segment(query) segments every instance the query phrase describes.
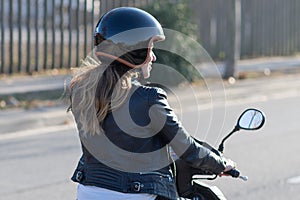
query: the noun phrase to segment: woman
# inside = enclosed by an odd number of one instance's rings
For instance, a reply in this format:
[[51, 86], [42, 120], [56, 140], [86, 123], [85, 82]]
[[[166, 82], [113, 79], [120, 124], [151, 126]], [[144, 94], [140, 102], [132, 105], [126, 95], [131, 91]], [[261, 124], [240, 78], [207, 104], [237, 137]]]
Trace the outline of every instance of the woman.
[[71, 83], [71, 109], [77, 125], [82, 146], [83, 155], [71, 180], [79, 183], [77, 195], [78, 200], [95, 199], [174, 199], [178, 198], [171, 166], [172, 161], [169, 150], [171, 149], [191, 166], [211, 171], [216, 174], [220, 174], [224, 171], [232, 169], [233, 165], [231, 161], [219, 157], [208, 149], [202, 146], [191, 137], [181, 125], [176, 116], [168, 104], [166, 93], [160, 88], [144, 86], [135, 80], [139, 75], [146, 79], [150, 76], [151, 66], [156, 59], [155, 55], [152, 50], [154, 43], [165, 39], [161, 25], [152, 15], [140, 9], [128, 7], [121, 7], [108, 12], [99, 20], [95, 32], [95, 54], [102, 63], [89, 68], [84, 72], [74, 77]]

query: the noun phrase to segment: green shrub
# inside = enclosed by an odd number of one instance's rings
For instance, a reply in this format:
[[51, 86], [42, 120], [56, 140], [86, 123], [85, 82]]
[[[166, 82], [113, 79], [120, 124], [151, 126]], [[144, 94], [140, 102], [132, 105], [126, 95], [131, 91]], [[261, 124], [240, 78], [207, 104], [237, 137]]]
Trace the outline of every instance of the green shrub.
[[[161, 1], [155, 1], [143, 9], [147, 11], [157, 18], [164, 28], [174, 30], [186, 35], [191, 39], [197, 40], [197, 25], [192, 22], [193, 17], [193, 13], [189, 7], [187, 0], [165, 0]], [[199, 79], [199, 74], [186, 57], [182, 57], [170, 51], [159, 49], [153, 49], [157, 57], [157, 63], [169, 66], [173, 68], [179, 72], [185, 78], [178, 78], [172, 81], [174, 75], [167, 72], [162, 72], [158, 70], [154, 68], [153, 73], [156, 78], [161, 76], [172, 85], [181, 83], [185, 79], [189, 81], [189, 82], [193, 82]], [[186, 55], [191, 56], [188, 54], [196, 54], [193, 51], [193, 46], [196, 42], [189, 42], [185, 40], [173, 40], [178, 42], [172, 43], [172, 48], [175, 52], [184, 50]]]

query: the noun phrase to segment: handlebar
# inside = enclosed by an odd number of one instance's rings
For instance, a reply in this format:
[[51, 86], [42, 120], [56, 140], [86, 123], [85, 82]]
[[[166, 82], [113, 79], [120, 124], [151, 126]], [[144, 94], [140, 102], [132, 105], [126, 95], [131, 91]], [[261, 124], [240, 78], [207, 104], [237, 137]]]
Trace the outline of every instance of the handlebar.
[[235, 169], [231, 169], [231, 170], [224, 172], [224, 174], [227, 174], [235, 178], [237, 178], [241, 175], [240, 174], [239, 170]]
[[232, 169], [226, 172], [223, 173], [226, 174], [227, 174], [233, 177], [234, 178], [239, 178], [245, 181], [249, 180], [248, 179], [248, 177], [246, 176], [241, 176], [239, 170], [235, 169]]
[[[213, 180], [217, 178], [219, 176], [217, 175], [212, 175], [214, 174], [208, 171], [201, 171], [201, 173], [193, 173], [192, 177], [194, 175], [200, 175], [200, 178], [199, 176], [197, 177], [193, 177], [192, 180]], [[239, 170], [235, 169], [233, 169], [223, 173], [224, 174], [228, 175], [234, 178], [239, 178], [245, 181], [247, 181], [249, 177], [245, 176], [240, 175], [240, 174]]]

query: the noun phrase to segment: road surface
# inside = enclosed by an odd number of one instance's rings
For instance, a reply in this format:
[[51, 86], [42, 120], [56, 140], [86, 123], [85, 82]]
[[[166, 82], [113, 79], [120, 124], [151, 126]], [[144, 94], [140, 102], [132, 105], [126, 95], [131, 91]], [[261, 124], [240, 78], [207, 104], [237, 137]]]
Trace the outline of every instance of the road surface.
[[[211, 106], [208, 101], [204, 106], [196, 108], [193, 104], [187, 103], [187, 109], [181, 109], [180, 116], [188, 116], [190, 120], [183, 120], [188, 130], [197, 122], [197, 130], [206, 134], [198, 135], [200, 139], [205, 139], [214, 145], [233, 128], [238, 117], [245, 108], [254, 107], [263, 110], [266, 116], [266, 125], [259, 131], [241, 131], [233, 136], [225, 145], [225, 155], [236, 161], [241, 172], [249, 177], [248, 182], [227, 177], [219, 178], [215, 181], [209, 183], [218, 186], [229, 200], [235, 200], [270, 200], [284, 200], [288, 199], [299, 200], [300, 182], [300, 144], [300, 88], [299, 77], [287, 77], [270, 81], [266, 80], [246, 81], [226, 88], [226, 99], [224, 103], [221, 97]], [[74, 125], [68, 124], [61, 126], [55, 126], [50, 128], [19, 132], [8, 135], [0, 135], [0, 159], [1, 163], [0, 178], [0, 193], [1, 199], [9, 200], [28, 199], [32, 200], [75, 199], [76, 195], [76, 185], [69, 180], [80, 154], [80, 146]], [[189, 102], [190, 98], [186, 98], [184, 102]], [[202, 120], [199, 120], [193, 116], [197, 116]]]

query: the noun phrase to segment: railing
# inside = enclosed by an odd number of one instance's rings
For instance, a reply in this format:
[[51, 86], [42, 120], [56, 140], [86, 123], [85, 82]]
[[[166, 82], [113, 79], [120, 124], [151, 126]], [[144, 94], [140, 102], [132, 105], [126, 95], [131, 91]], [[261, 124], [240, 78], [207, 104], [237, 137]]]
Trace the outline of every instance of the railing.
[[42, 70], [60, 68], [68, 68], [74, 66], [78, 66], [81, 58], [87, 54], [92, 47], [94, 23], [95, 16], [99, 16], [100, 13], [95, 14], [96, 9], [94, 5], [98, 5], [99, 11], [99, 1], [89, 0], [15, 0], [6, 1], [0, 0], [0, 12], [1, 36], [0, 73], [6, 73], [21, 72], [30, 73]]
[[[131, 6], [142, 7], [150, 3], [154, 3], [160, 0], [6, 0], [8, 1], [0, 0], [0, 26], [1, 30], [0, 65], [0, 74], [25, 73], [29, 73], [51, 69], [57, 69], [74, 67], [80, 65], [80, 60], [86, 56], [91, 50], [93, 46], [93, 32], [97, 21], [103, 13], [115, 7], [124, 6]], [[299, 52], [300, 48], [300, 0], [241, 0], [241, 58], [265, 56], [291, 55]], [[199, 24], [199, 36], [201, 43], [213, 58], [222, 58], [224, 50], [224, 44], [226, 29], [225, 23], [226, 1], [212, 0], [191, 0], [190, 3], [195, 12], [195, 17], [194, 21]]]
[[[292, 55], [298, 53], [300, 50], [300, 0], [235, 0], [240, 2], [240, 18], [241, 22], [240, 39], [240, 58], [249, 58], [265, 56], [279, 56]], [[235, 12], [228, 9], [228, 1], [212, 0], [208, 1], [204, 0], [199, 0], [197, 1], [192, 1], [193, 7], [195, 8], [196, 20], [199, 25], [199, 33], [202, 44], [209, 53], [214, 58], [222, 57], [225, 50], [225, 45], [224, 40], [229, 37], [225, 35], [228, 31], [226, 25], [226, 12]]]

